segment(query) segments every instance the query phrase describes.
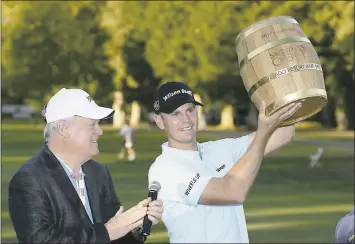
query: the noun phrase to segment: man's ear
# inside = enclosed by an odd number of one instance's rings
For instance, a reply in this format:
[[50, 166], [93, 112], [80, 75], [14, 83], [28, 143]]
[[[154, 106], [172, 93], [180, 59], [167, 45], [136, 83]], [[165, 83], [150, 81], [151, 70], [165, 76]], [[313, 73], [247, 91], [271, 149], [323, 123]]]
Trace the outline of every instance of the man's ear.
[[64, 138], [69, 138], [70, 134], [69, 130], [68, 123], [64, 121], [60, 121], [57, 125], [57, 130], [58, 134], [59, 134]]
[[159, 129], [160, 128], [162, 130], [166, 129], [165, 128], [165, 125], [164, 127], [162, 116], [160, 115], [155, 114], [154, 117], [155, 122]]

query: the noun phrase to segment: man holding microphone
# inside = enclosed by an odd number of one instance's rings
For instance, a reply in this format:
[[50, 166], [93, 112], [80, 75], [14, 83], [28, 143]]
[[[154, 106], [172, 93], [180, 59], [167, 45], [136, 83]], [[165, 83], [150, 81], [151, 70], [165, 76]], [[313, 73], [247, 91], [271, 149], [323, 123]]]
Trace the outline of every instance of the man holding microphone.
[[161, 201], [146, 198], [127, 211], [123, 211], [123, 207], [115, 191], [111, 176], [107, 167], [91, 159], [99, 153], [98, 145], [99, 137], [103, 134], [98, 122], [113, 115], [114, 110], [98, 106], [85, 91], [78, 89], [67, 89], [63, 88], [52, 97], [43, 112], [46, 122], [44, 130], [44, 145], [40, 152], [17, 169], [10, 182], [8, 203], [10, 215], [19, 243], [109, 243], [113, 241], [120, 243], [141, 243], [145, 240], [141, 234], [141, 229], [145, 215], [155, 225], [161, 217], [163, 210]]

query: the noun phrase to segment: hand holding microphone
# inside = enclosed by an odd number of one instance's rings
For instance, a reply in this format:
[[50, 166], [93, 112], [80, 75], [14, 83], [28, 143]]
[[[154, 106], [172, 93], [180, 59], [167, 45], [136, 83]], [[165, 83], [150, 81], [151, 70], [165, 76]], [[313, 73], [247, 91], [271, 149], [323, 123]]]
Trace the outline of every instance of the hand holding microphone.
[[125, 211], [121, 205], [120, 209], [117, 212], [105, 225], [111, 241], [118, 239], [124, 236], [129, 232], [143, 224], [143, 218], [146, 214], [148, 210], [147, 206], [151, 199], [145, 199], [139, 203], [135, 206]]
[[160, 200], [156, 200], [161, 185], [157, 182], [152, 182], [149, 188], [148, 197], [139, 203], [135, 206], [131, 208], [124, 212], [122, 205], [116, 215], [111, 218], [105, 225], [109, 234], [110, 240], [115, 240], [120, 238], [124, 236], [131, 231], [138, 240], [143, 239], [143, 243], [150, 233], [151, 226], [157, 224], [161, 218], [163, 211], [162, 203]]
[[151, 198], [152, 202], [149, 203], [146, 216], [144, 218], [143, 222], [142, 233], [141, 233], [145, 238], [150, 235], [151, 226], [157, 224], [162, 215], [163, 211], [162, 202], [158, 200], [157, 199], [158, 193], [161, 187], [159, 182], [153, 181], [149, 187], [148, 198]]

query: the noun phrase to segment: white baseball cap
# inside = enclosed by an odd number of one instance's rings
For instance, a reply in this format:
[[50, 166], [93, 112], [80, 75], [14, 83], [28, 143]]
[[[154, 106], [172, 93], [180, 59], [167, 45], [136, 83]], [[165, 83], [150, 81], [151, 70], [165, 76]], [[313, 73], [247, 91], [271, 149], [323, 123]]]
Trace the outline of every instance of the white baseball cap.
[[80, 89], [69, 89], [63, 88], [55, 94], [48, 102], [42, 115], [45, 116], [46, 122], [49, 123], [59, 120], [67, 118], [73, 116], [79, 116], [92, 119], [102, 119], [111, 117], [115, 111], [112, 109], [98, 106], [90, 96], [88, 93]]

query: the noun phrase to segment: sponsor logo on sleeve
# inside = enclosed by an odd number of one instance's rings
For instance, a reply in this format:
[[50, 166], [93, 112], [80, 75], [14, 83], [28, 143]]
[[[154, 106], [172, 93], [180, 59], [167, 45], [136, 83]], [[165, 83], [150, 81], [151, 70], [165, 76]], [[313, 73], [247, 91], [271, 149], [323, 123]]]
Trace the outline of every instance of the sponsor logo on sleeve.
[[184, 194], [187, 196], [188, 196], [194, 185], [200, 177], [200, 175], [198, 172], [190, 182], [187, 189], [186, 190]]

